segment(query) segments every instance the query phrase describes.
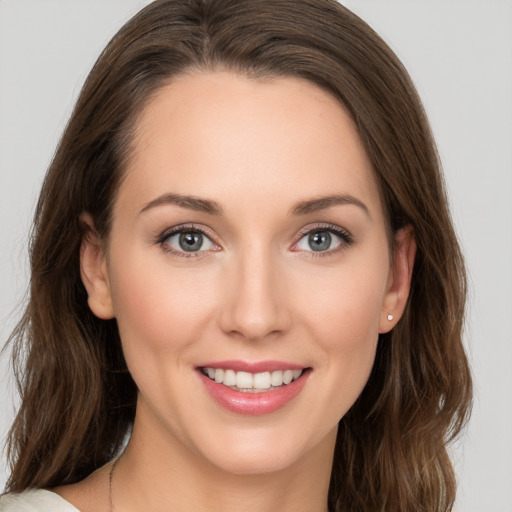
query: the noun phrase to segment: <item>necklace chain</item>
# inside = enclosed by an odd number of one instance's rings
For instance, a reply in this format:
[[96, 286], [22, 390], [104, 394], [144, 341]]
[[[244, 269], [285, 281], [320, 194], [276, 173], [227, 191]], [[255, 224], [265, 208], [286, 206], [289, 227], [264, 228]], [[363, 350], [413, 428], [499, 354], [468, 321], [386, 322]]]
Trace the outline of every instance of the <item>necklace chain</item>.
[[118, 459], [115, 459], [110, 470], [109, 475], [109, 510], [110, 512], [114, 512], [114, 505], [112, 493], [112, 485], [114, 473], [117, 464], [120, 458], [116, 458]]
[[114, 512], [114, 506], [112, 494], [112, 484], [114, 473], [115, 468], [117, 463], [119, 459], [117, 459], [113, 462], [109, 475], [109, 501], [110, 509], [109, 507], [110, 512]]

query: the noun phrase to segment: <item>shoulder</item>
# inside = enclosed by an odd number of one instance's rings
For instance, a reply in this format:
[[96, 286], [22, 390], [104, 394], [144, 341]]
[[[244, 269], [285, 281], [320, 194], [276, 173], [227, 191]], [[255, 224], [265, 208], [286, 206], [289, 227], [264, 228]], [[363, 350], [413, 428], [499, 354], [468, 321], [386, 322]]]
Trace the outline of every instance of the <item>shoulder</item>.
[[18, 493], [12, 493], [0, 496], [0, 512], [77, 512], [79, 511], [63, 498], [57, 494], [47, 490], [37, 489], [33, 489]]

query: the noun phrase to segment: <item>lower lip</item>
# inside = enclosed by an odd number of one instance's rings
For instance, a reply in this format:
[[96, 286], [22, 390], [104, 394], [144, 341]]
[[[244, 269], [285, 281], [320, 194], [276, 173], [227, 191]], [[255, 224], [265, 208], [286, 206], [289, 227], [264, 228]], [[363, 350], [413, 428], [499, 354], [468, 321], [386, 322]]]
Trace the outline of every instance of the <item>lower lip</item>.
[[287, 385], [284, 385], [272, 391], [256, 392], [243, 392], [237, 391], [216, 382], [206, 376], [199, 370], [199, 374], [202, 379], [202, 381], [210, 395], [217, 403], [229, 411], [239, 414], [252, 416], [259, 415], [268, 414], [278, 410], [283, 407], [295, 398], [303, 388], [311, 371], [307, 370], [296, 380]]

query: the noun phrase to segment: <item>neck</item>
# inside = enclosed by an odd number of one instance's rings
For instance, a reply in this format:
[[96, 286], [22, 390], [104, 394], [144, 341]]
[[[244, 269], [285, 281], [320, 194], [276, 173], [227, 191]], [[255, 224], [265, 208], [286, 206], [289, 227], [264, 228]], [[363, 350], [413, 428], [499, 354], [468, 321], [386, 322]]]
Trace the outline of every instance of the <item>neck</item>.
[[112, 499], [115, 511], [132, 512], [143, 510], [158, 512], [173, 510], [193, 510], [197, 512], [238, 512], [245, 509], [254, 512], [267, 512], [274, 509], [283, 512], [326, 512], [328, 491], [336, 433], [334, 432], [289, 467], [258, 474], [236, 474], [216, 466], [178, 440], [172, 438], [158, 443], [158, 435], [149, 442], [144, 430], [136, 421], [131, 439], [126, 450], [117, 463], [112, 484]]

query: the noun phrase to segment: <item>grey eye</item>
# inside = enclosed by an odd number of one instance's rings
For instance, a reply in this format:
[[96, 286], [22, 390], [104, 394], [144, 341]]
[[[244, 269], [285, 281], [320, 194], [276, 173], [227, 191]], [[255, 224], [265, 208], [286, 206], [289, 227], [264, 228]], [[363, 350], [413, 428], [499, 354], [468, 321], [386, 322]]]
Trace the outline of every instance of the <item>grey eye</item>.
[[321, 252], [336, 249], [341, 244], [341, 240], [339, 236], [327, 230], [316, 230], [304, 235], [298, 243], [297, 246], [300, 250], [308, 251]]
[[326, 231], [322, 232], [316, 232], [309, 234], [308, 241], [309, 245], [313, 251], [323, 251], [329, 249], [331, 244], [331, 234]]
[[212, 241], [202, 233], [198, 231], [185, 231], [181, 232], [178, 232], [172, 235], [167, 239], [166, 244], [176, 251], [195, 252], [212, 249], [213, 245]]
[[199, 233], [181, 233], [179, 237], [179, 244], [181, 249], [188, 252], [192, 252], [200, 250], [203, 244], [203, 235]]

